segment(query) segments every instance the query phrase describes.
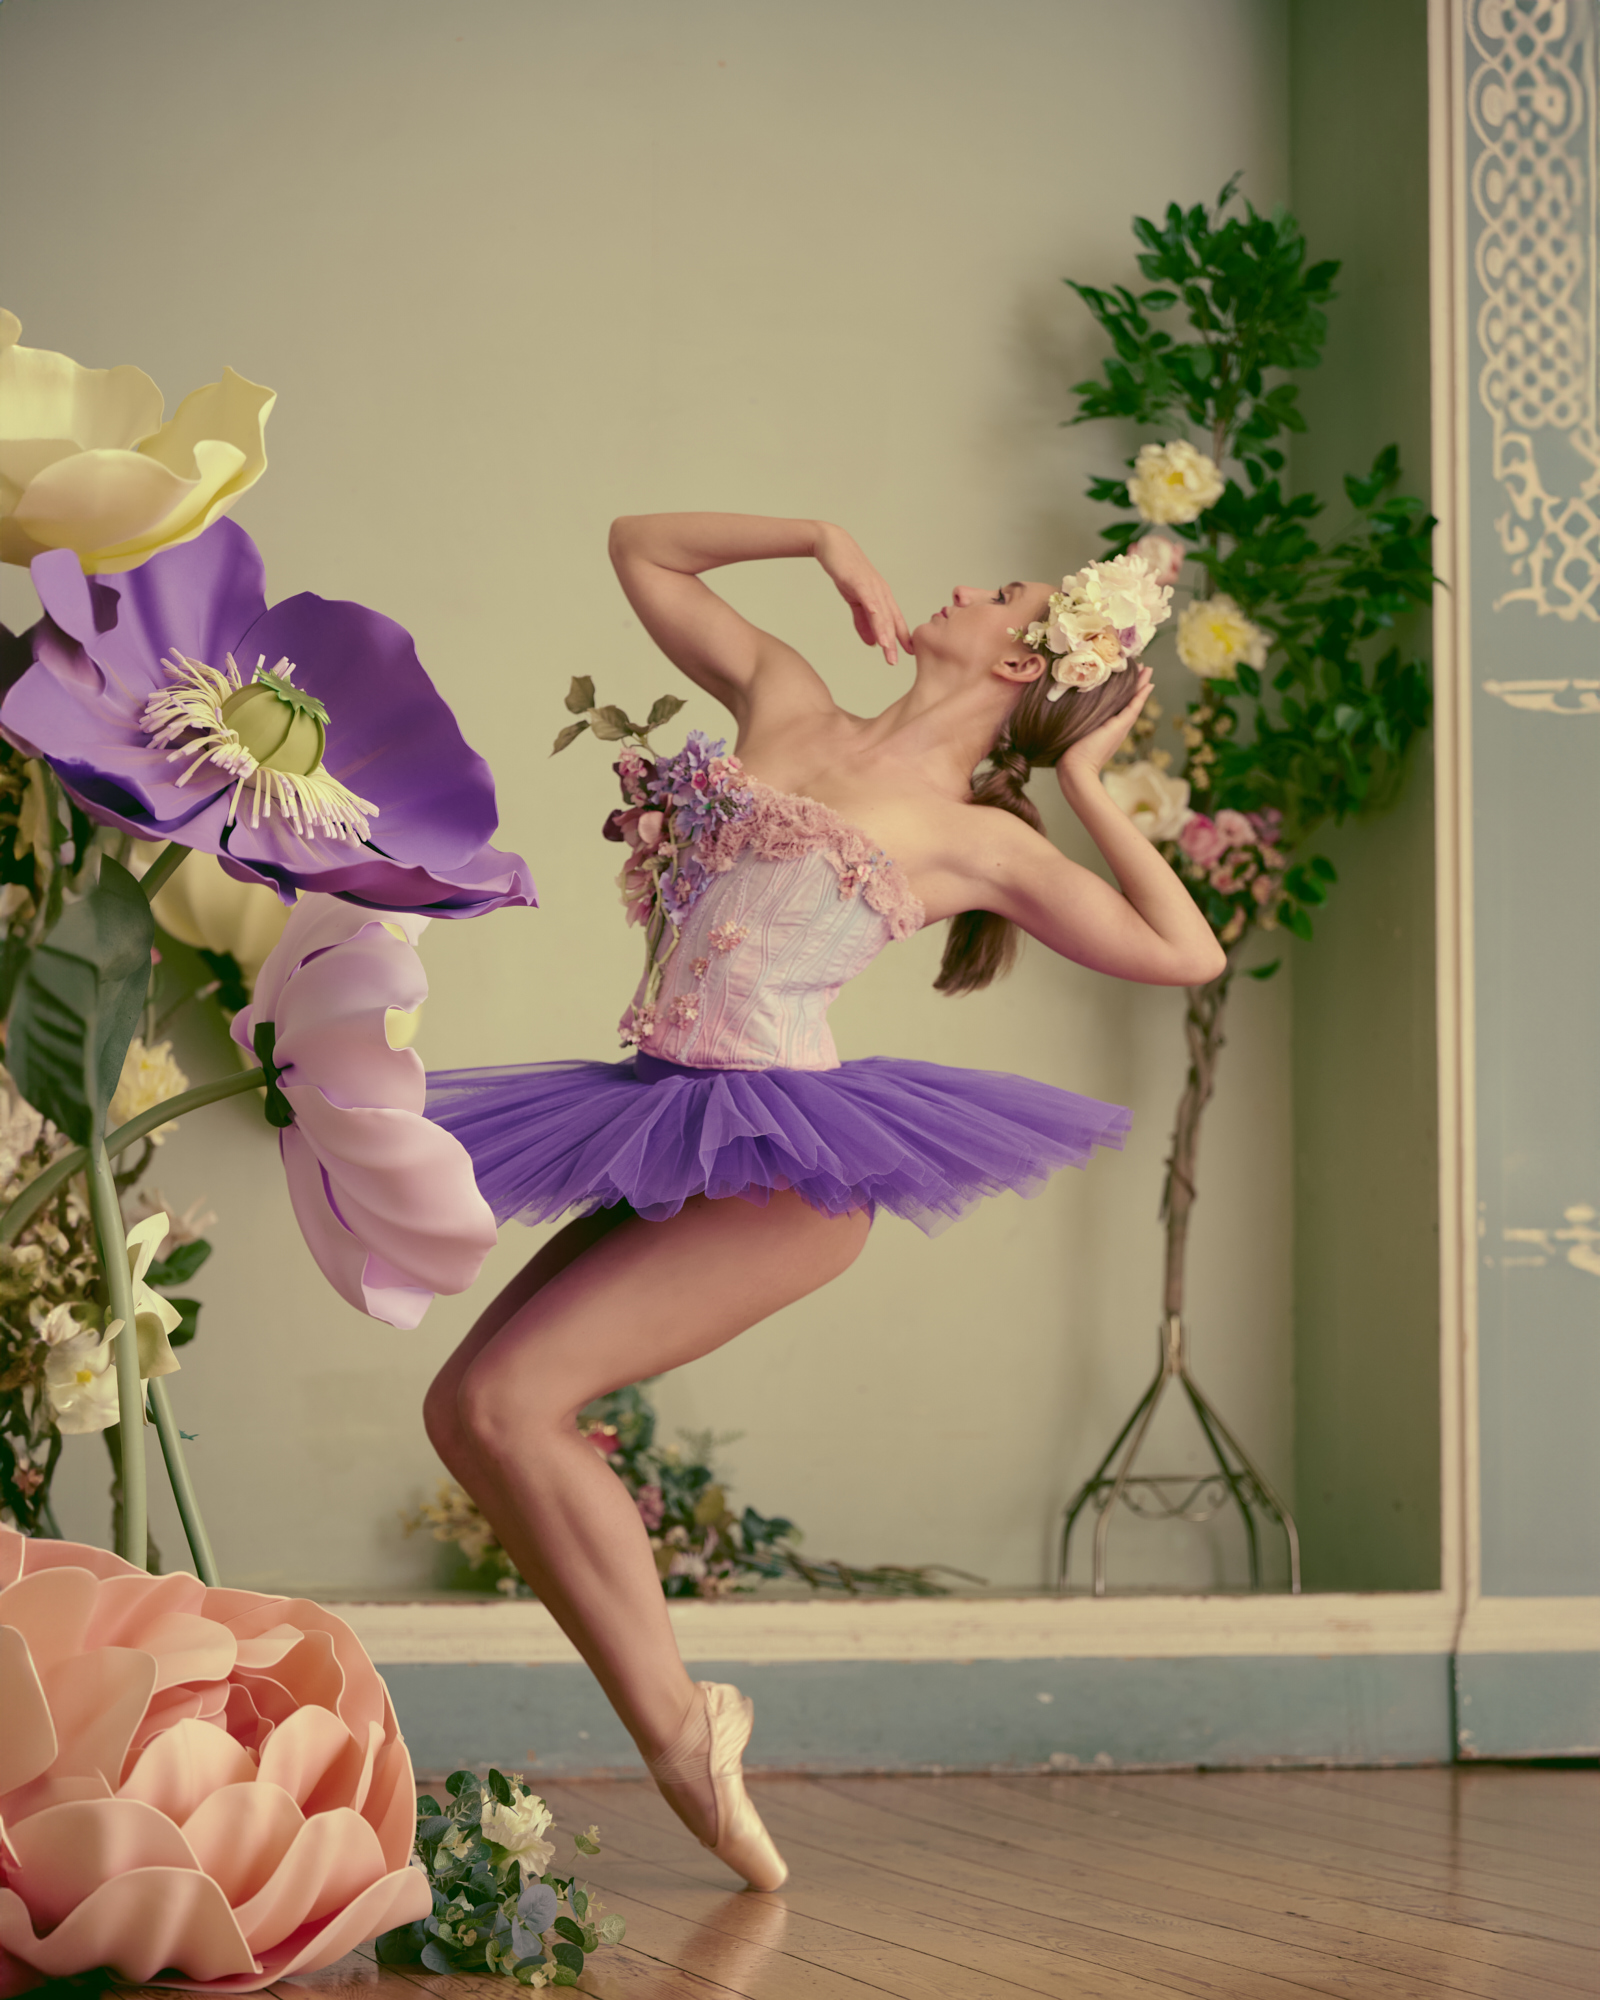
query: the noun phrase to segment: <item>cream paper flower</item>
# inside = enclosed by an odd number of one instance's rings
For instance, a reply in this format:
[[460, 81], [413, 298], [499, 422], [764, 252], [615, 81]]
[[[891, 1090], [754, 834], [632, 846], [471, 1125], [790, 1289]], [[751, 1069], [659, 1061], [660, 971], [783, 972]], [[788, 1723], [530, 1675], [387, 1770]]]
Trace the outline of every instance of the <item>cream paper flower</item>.
[[1215, 463], [1186, 440], [1180, 439], [1164, 444], [1147, 444], [1139, 450], [1128, 486], [1131, 502], [1143, 519], [1159, 525], [1181, 525], [1192, 521], [1221, 497], [1225, 485]]
[[516, 1858], [525, 1882], [542, 1874], [554, 1855], [554, 1845], [541, 1837], [552, 1823], [552, 1813], [541, 1798], [529, 1791], [508, 1806], [492, 1798], [485, 1801], [480, 1814], [480, 1826], [484, 1837]]
[[1153, 842], [1176, 839], [1193, 814], [1189, 805], [1190, 785], [1186, 779], [1175, 777], [1152, 761], [1140, 761], [1122, 767], [1112, 766], [1102, 772], [1102, 784], [1115, 805], [1129, 818], [1137, 830]]
[[50, 1350], [45, 1366], [45, 1389], [57, 1430], [66, 1435], [83, 1435], [103, 1430], [119, 1422], [117, 1381], [114, 1363], [114, 1338], [77, 1317], [85, 1308], [67, 1303], [52, 1308], [37, 1331]]
[[[108, 1129], [112, 1130], [189, 1089], [189, 1080], [172, 1057], [170, 1040], [147, 1047], [137, 1035], [129, 1046], [117, 1087], [108, 1110]], [[162, 1143], [166, 1135], [164, 1129], [158, 1128], [148, 1136], [155, 1145]]]
[[1233, 680], [1240, 662], [1259, 670], [1265, 665], [1270, 641], [1268, 633], [1248, 619], [1232, 597], [1221, 593], [1209, 598], [1192, 602], [1179, 616], [1176, 643], [1180, 661], [1202, 678]]
[[191, 539], [232, 506], [265, 470], [264, 427], [276, 394], [225, 368], [221, 380], [192, 392], [164, 424], [162, 391], [141, 369], [128, 365], [101, 370], [82, 367], [65, 354], [20, 346], [21, 324], [14, 314], [0, 310], [0, 559], [24, 565], [48, 549], [72, 549], [86, 574], [125, 572], [158, 550]]
[[[182, 866], [157, 892], [152, 905], [157, 922], [170, 936], [193, 948], [234, 957], [249, 990], [257, 973], [283, 931], [289, 910], [274, 891], [262, 884], [237, 880], [226, 872], [215, 855], [192, 849]], [[165, 843], [141, 842], [135, 847], [135, 871], [142, 874], [164, 849]]]

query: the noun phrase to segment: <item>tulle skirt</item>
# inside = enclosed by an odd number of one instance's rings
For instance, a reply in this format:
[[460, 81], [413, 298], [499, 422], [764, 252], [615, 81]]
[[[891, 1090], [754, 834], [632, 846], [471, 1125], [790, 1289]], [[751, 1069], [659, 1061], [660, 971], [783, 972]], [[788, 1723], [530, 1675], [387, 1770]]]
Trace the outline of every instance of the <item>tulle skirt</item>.
[[499, 1221], [539, 1222], [625, 1203], [646, 1220], [667, 1219], [695, 1194], [765, 1203], [775, 1191], [792, 1190], [829, 1215], [883, 1207], [932, 1232], [983, 1197], [1010, 1190], [1033, 1196], [1061, 1166], [1086, 1166], [1096, 1146], [1120, 1149], [1131, 1122], [1130, 1111], [1024, 1077], [893, 1058], [855, 1059], [830, 1070], [704, 1070], [641, 1054], [617, 1064], [582, 1060], [437, 1072], [429, 1077], [427, 1114], [462, 1142], [473, 1161], [477, 1182]]

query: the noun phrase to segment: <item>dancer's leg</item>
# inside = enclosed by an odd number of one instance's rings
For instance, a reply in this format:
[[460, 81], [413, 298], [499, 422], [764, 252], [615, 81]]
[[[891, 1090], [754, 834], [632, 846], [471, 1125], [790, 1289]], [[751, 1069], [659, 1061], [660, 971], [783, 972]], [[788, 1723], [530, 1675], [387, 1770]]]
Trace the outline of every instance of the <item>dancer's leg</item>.
[[[576, 1429], [575, 1413], [595, 1396], [704, 1354], [845, 1270], [866, 1242], [868, 1216], [825, 1217], [791, 1194], [779, 1194], [767, 1206], [696, 1198], [668, 1223], [626, 1219], [578, 1250], [484, 1338], [458, 1374], [456, 1416], [469, 1445], [464, 1479], [513, 1559], [582, 1654], [646, 1757], [674, 1741], [694, 1696], [674, 1639], [643, 1523], [626, 1489]], [[676, 1803], [697, 1834], [712, 1831], [710, 1789], [690, 1787]]]

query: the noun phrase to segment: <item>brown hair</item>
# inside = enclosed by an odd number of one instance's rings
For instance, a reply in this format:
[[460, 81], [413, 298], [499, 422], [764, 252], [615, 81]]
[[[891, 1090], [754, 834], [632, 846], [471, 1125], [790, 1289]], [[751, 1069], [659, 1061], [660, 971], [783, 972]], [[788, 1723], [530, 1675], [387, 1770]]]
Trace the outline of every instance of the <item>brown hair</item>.
[[[1139, 675], [1123, 670], [1089, 691], [1071, 690], [1053, 703], [1047, 699], [1053, 683], [1048, 672], [1023, 689], [985, 767], [972, 782], [972, 802], [1009, 811], [1040, 832], [1043, 820], [1025, 790], [1032, 767], [1054, 766], [1070, 747], [1121, 710], [1135, 694]], [[952, 918], [935, 990], [952, 995], [978, 991], [1011, 969], [1020, 943], [1014, 924], [994, 912], [974, 909]]]

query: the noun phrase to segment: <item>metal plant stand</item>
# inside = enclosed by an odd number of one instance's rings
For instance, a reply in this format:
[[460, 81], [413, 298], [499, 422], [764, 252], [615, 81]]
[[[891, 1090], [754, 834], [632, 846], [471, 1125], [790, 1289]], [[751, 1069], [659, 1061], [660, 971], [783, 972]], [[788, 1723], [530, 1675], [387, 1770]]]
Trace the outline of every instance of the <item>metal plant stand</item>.
[[[1092, 1501], [1097, 1513], [1094, 1530], [1092, 1591], [1096, 1597], [1106, 1595], [1106, 1547], [1114, 1511], [1119, 1501], [1142, 1518], [1206, 1522], [1231, 1502], [1238, 1510], [1245, 1530], [1251, 1589], [1261, 1588], [1259, 1517], [1280, 1527], [1287, 1545], [1291, 1594], [1301, 1592], [1299, 1541], [1294, 1519], [1195, 1383], [1188, 1368], [1186, 1329], [1180, 1314], [1170, 1313], [1165, 1321], [1158, 1371], [1092, 1475], [1076, 1493], [1064, 1516], [1057, 1589], [1067, 1587], [1072, 1533], [1079, 1516]], [[1136, 1474], [1134, 1468], [1164, 1393], [1173, 1381], [1180, 1383], [1218, 1467], [1215, 1472], [1195, 1474]]]

